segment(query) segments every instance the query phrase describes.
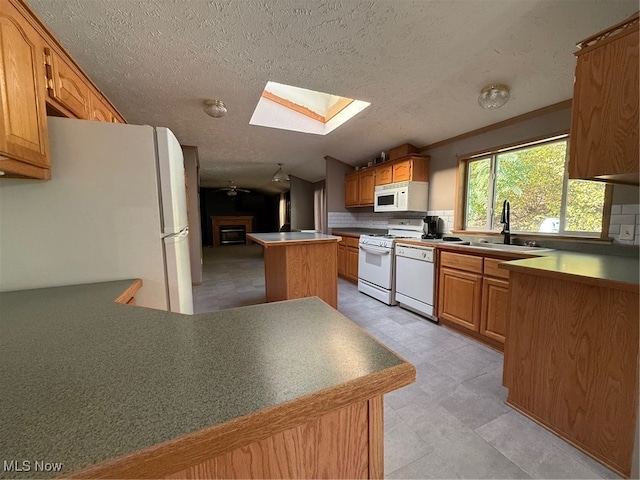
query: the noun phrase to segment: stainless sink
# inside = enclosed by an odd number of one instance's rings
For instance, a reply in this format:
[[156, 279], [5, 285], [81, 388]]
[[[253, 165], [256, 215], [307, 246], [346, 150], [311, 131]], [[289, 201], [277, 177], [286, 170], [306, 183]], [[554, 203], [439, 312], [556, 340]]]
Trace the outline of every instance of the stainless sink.
[[495, 251], [500, 251], [518, 253], [523, 253], [534, 254], [551, 251], [552, 249], [536, 247], [532, 247], [516, 245], [510, 245], [497, 243], [477, 242], [469, 242], [468, 246], [476, 248], [480, 248]]

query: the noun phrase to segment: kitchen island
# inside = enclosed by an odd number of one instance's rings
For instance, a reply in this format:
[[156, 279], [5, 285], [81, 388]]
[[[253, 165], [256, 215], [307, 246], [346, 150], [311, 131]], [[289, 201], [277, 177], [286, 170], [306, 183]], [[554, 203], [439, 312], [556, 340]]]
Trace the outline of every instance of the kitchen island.
[[504, 382], [508, 390], [507, 403], [622, 475], [637, 478], [638, 386], [639, 291], [637, 258], [555, 251], [547, 256], [501, 263], [510, 273], [508, 335], [505, 347]]
[[382, 395], [415, 381], [415, 368], [369, 336], [361, 328], [317, 298], [271, 303], [190, 316], [114, 303], [135, 281], [133, 280], [0, 293], [0, 425], [0, 450], [5, 467], [1, 478], [219, 478], [280, 477], [383, 478]]
[[266, 301], [269, 302], [315, 296], [319, 297], [333, 307], [337, 309], [338, 243], [342, 237], [318, 233], [296, 232], [276, 232], [272, 233], [258, 233], [248, 234], [247, 238], [263, 246], [264, 252]]

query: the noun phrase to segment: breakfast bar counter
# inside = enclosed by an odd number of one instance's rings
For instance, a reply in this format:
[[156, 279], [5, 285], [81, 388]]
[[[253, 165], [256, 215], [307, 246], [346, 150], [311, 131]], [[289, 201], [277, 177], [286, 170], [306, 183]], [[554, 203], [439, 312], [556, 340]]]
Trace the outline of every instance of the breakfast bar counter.
[[7, 466], [0, 474], [1, 478], [142, 478], [230, 478], [269, 477], [382, 478], [382, 395], [415, 381], [415, 368], [364, 332], [360, 327], [315, 297], [226, 310], [190, 316], [115, 303], [115, 299], [134, 282], [122, 281], [0, 293], [0, 425], [0, 460]]
[[264, 250], [265, 276], [265, 286], [267, 302], [317, 296], [333, 307], [337, 309], [337, 293], [338, 243], [342, 237], [318, 233], [300, 232], [273, 232], [271, 233], [255, 233], [247, 235], [249, 239], [263, 246]]

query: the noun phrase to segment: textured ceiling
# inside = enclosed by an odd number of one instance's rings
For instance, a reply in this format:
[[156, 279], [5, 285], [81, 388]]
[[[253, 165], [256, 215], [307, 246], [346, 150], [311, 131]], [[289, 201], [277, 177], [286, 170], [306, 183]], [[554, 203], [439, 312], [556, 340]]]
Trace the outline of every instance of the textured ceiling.
[[[326, 154], [356, 166], [367, 162], [384, 150], [408, 142], [420, 147], [571, 98], [577, 41], [626, 18], [638, 9], [638, 0], [418, 0], [331, 1], [309, 0], [26, 0], [84, 70], [130, 122], [170, 127], [182, 144], [198, 146], [203, 186], [226, 186], [231, 179], [240, 187], [276, 192], [282, 187], [269, 181], [281, 161], [288, 173], [313, 182], [324, 177]], [[371, 106], [341, 127], [325, 137], [249, 125], [249, 120], [268, 80], [371, 102]], [[485, 111], [477, 105], [477, 96], [483, 86], [496, 81], [511, 86], [511, 101], [499, 111]], [[202, 99], [215, 98], [225, 102], [230, 113], [216, 120], [202, 112]]]

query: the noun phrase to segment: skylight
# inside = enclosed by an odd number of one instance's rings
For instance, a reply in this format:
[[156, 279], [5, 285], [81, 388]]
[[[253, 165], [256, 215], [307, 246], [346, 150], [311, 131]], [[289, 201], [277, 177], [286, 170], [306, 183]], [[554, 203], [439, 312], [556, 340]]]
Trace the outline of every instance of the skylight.
[[368, 107], [371, 103], [269, 81], [263, 92], [250, 121], [250, 125], [255, 125], [321, 135], [326, 135], [340, 126]]

